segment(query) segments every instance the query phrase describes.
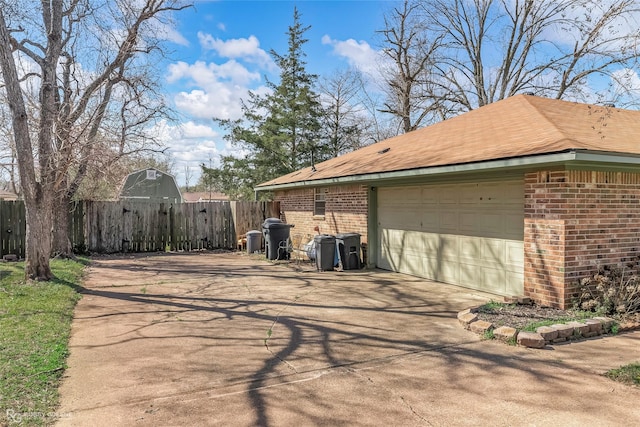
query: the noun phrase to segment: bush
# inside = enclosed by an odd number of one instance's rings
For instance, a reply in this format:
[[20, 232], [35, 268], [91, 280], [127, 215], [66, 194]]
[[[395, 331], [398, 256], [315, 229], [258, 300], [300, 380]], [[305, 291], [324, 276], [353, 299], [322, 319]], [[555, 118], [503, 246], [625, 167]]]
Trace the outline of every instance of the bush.
[[640, 312], [640, 273], [637, 265], [625, 266], [627, 267], [609, 266], [603, 267], [594, 275], [581, 280], [577, 305], [581, 310], [593, 311], [605, 315], [626, 315]]

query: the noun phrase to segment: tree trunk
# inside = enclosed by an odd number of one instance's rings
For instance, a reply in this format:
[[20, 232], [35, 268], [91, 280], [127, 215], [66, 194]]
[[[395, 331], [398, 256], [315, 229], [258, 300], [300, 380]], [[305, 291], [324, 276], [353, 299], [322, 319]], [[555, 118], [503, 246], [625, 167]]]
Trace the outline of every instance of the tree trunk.
[[72, 245], [69, 239], [69, 213], [70, 201], [68, 196], [59, 196], [53, 202], [53, 231], [52, 256], [64, 258], [74, 258]]
[[49, 262], [52, 244], [52, 204], [53, 200], [49, 197], [45, 196], [40, 198], [40, 200], [25, 200], [26, 208], [26, 253], [25, 274], [27, 278], [42, 281], [50, 280], [53, 276], [50, 267]]

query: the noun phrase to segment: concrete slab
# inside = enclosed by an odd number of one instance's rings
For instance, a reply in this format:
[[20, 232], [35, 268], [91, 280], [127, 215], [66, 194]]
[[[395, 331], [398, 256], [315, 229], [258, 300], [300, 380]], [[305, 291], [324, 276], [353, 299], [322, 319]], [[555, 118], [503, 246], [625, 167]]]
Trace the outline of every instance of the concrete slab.
[[60, 426], [199, 425], [267, 426], [302, 425], [640, 425], [640, 390], [614, 383], [601, 375], [605, 370], [640, 359], [640, 332], [555, 346], [545, 350], [524, 349], [495, 342], [485, 342], [459, 325], [456, 315], [461, 310], [490, 300], [492, 295], [384, 271], [315, 272], [310, 265], [296, 269], [242, 254], [194, 253], [97, 259], [86, 278], [87, 291], [75, 310], [68, 369], [61, 390]]

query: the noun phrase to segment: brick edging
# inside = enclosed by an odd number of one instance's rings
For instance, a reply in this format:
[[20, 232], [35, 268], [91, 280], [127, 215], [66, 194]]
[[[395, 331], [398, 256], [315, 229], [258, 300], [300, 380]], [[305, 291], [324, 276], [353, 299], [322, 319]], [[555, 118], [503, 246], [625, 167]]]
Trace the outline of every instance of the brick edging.
[[548, 345], [576, 339], [596, 337], [611, 333], [612, 327], [616, 324], [616, 320], [606, 317], [596, 317], [583, 320], [538, 327], [535, 332], [519, 331], [515, 328], [507, 326], [495, 327], [491, 322], [479, 320], [476, 307], [464, 310], [458, 313], [457, 317], [462, 327], [479, 335], [492, 331], [495, 338], [506, 343], [512, 343], [531, 348], [543, 348]]

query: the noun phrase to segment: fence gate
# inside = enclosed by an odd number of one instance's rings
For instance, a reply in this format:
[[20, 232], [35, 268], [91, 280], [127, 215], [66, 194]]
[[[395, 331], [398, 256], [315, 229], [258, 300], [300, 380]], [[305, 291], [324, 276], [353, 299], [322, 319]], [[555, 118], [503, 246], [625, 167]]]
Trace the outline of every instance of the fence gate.
[[23, 201], [0, 201], [0, 258], [5, 255], [10, 254], [14, 254], [24, 258], [25, 255], [26, 214]]

